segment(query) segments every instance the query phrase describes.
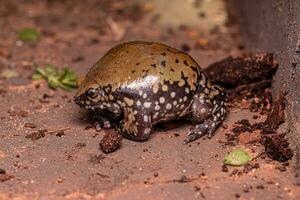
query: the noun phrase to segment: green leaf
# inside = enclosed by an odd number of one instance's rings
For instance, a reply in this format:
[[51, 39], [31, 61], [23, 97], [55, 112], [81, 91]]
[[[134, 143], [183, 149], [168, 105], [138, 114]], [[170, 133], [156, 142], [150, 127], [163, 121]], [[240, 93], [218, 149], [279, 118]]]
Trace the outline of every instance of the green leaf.
[[49, 87], [55, 89], [59, 87], [60, 86], [60, 82], [54, 77], [53, 76], [49, 76], [47, 79]]
[[55, 89], [59, 87], [67, 91], [70, 91], [76, 87], [76, 84], [77, 78], [74, 72], [67, 68], [65, 68], [62, 70], [59, 69], [55, 66], [51, 64], [47, 64], [44, 68], [41, 68], [37, 66], [35, 66], [36, 73], [32, 75], [32, 79], [36, 80], [42, 78], [46, 79], [50, 88]]
[[47, 78], [48, 74], [47, 73], [44, 69], [40, 68], [36, 68], [36, 74], [38, 74], [44, 77], [45, 78]]
[[19, 74], [14, 70], [9, 69], [5, 69], [0, 73], [0, 77], [3, 78], [8, 79], [19, 76]]
[[45, 72], [49, 75], [58, 76], [58, 71], [55, 65], [50, 64], [46, 64], [45, 67]]
[[251, 158], [247, 152], [241, 149], [237, 149], [232, 151], [224, 157], [224, 164], [235, 166], [239, 166], [247, 164], [251, 159]]
[[61, 84], [60, 87], [65, 90], [67, 91], [71, 91], [75, 88], [67, 85]]
[[31, 80], [38, 80], [43, 79], [43, 76], [40, 74], [36, 74], [38, 73], [34, 74], [33, 74], [31, 78], [33, 79]]
[[21, 30], [20, 30], [18, 34], [18, 39], [24, 42], [35, 42], [40, 38], [40, 34], [36, 29], [32, 28], [25, 28]]

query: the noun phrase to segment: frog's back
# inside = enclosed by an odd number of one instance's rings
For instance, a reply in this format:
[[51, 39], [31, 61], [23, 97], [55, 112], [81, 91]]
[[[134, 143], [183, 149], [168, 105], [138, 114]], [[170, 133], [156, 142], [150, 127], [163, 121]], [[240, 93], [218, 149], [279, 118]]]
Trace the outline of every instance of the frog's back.
[[149, 42], [135, 41], [133, 42], [124, 43], [116, 46], [106, 53], [91, 69], [88, 73], [85, 79], [96, 82], [98, 84], [103, 87], [110, 86], [112, 91], [129, 86], [136, 86], [140, 84], [142, 88], [146, 84], [150, 84], [153, 89], [154, 94], [159, 85], [170, 84], [176, 84], [181, 87], [187, 84], [192, 91], [195, 91], [200, 78], [200, 68], [196, 62], [191, 57], [185, 53], [163, 44], [154, 42]]

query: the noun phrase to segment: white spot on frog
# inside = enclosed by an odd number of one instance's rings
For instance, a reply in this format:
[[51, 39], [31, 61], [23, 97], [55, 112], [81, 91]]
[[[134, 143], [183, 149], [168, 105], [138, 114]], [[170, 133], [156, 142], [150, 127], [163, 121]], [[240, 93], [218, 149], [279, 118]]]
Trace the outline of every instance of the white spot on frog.
[[172, 107], [173, 106], [169, 103], [167, 103], [166, 108], [166, 109], [170, 110]]
[[171, 92], [170, 96], [173, 98], [177, 95], [176, 94], [175, 92]]
[[165, 98], [164, 97], [160, 97], [159, 100], [159, 101], [162, 105], [165, 101]]
[[188, 94], [190, 92], [189, 88], [186, 87], [185, 90], [186, 93]]
[[144, 115], [144, 116], [143, 119], [144, 117], [144, 122], [148, 122], [148, 115]]
[[159, 104], [158, 106], [157, 104], [154, 109], [157, 110], [161, 109], [160, 108]]
[[151, 106], [152, 102], [145, 102], [144, 105], [145, 108], [149, 108]]

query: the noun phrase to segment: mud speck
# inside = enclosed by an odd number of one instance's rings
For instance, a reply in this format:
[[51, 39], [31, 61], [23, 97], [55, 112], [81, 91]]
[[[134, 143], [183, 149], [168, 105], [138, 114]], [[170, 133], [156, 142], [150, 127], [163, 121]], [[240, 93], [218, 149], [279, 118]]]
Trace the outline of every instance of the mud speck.
[[32, 123], [28, 122], [30, 123], [26, 123], [25, 122], [24, 127], [33, 129], [37, 127], [34, 123]]
[[89, 162], [94, 164], [98, 164], [102, 163], [105, 158], [105, 156], [100, 154], [101, 155], [91, 155], [89, 161]]

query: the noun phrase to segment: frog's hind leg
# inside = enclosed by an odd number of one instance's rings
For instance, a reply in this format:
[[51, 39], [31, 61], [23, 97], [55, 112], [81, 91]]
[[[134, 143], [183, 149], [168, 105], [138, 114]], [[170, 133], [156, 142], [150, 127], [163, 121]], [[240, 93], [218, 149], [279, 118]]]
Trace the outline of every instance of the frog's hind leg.
[[222, 123], [224, 119], [226, 114], [225, 107], [225, 93], [220, 87], [216, 86], [212, 86], [208, 92], [202, 92], [195, 96], [194, 101], [191, 108], [192, 109], [191, 120], [196, 125], [190, 129], [185, 140], [184, 141], [184, 145], [199, 138], [205, 135], [212, 137], [215, 132], [216, 128]]
[[150, 135], [152, 127], [151, 122], [151, 115], [146, 112], [134, 110], [133, 108], [128, 108], [124, 110], [124, 120], [121, 121], [119, 131], [124, 137], [137, 141], [143, 141], [148, 139]]

